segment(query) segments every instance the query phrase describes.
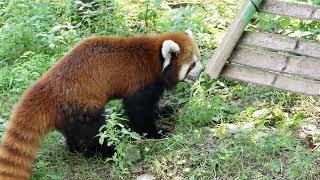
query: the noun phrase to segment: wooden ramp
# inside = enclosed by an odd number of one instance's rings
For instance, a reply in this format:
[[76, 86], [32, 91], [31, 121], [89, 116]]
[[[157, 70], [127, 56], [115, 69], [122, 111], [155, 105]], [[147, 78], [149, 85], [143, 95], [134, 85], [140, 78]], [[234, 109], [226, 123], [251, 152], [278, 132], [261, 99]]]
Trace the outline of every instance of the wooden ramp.
[[231, 26], [225, 37], [208, 64], [207, 71], [210, 76], [215, 79], [220, 75], [224, 77], [257, 84], [268, 86], [293, 92], [311, 95], [320, 95], [320, 43], [264, 32], [243, 32], [256, 9], [260, 4], [259, 11], [299, 18], [315, 20], [320, 20], [320, 7], [274, 0], [247, 0]]

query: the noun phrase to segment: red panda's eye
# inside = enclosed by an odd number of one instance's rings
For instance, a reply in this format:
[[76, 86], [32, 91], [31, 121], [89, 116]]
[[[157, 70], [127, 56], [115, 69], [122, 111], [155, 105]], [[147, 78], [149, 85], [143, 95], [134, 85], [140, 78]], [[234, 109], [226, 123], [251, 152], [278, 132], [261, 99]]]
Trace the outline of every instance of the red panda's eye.
[[194, 62], [192, 62], [187, 72], [187, 74], [195, 67], [196, 63]]
[[190, 66], [190, 70], [191, 70], [195, 67], [196, 63], [197, 62], [192, 62], [192, 64]]

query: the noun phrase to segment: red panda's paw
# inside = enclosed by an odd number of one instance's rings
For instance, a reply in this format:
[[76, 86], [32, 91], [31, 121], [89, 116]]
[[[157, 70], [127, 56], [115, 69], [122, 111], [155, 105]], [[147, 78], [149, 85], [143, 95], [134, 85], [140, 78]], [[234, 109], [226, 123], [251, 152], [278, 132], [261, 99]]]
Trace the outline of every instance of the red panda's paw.
[[169, 137], [171, 133], [173, 133], [175, 130], [176, 129], [171, 127], [169, 128], [162, 128], [158, 131], [158, 135], [155, 137], [153, 138], [158, 139], [163, 139]]
[[176, 110], [173, 106], [169, 105], [164, 105], [166, 106], [159, 107], [156, 112], [157, 116], [157, 118], [167, 118], [169, 117], [176, 112]]

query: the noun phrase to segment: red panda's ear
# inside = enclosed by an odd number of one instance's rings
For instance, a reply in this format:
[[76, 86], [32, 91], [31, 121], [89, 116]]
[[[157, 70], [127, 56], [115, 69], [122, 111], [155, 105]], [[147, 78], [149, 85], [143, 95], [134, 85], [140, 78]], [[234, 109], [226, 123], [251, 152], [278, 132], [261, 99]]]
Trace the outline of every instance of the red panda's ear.
[[188, 28], [185, 32], [187, 35], [193, 39], [193, 34], [191, 30], [189, 29]]
[[180, 52], [180, 48], [178, 44], [171, 40], [165, 40], [162, 44], [161, 52], [164, 59], [163, 65], [162, 67], [162, 71], [168, 66], [170, 65], [172, 56], [171, 53], [179, 54], [178, 53]]

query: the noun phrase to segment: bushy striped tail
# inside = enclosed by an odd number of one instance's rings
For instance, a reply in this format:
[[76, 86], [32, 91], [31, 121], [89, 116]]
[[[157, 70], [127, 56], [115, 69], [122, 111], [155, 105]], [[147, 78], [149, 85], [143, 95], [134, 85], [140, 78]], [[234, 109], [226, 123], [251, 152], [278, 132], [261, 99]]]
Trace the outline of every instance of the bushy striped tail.
[[32, 167], [38, 151], [41, 142], [48, 129], [47, 127], [41, 127], [44, 129], [40, 129], [39, 122], [34, 120], [30, 121], [23, 120], [19, 120], [20, 117], [15, 116], [18, 118], [13, 117], [10, 121], [9, 125], [4, 135], [2, 143], [0, 145], [0, 180], [28, 180], [32, 173]]

